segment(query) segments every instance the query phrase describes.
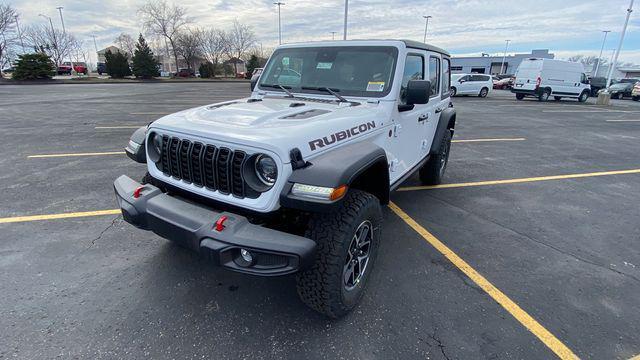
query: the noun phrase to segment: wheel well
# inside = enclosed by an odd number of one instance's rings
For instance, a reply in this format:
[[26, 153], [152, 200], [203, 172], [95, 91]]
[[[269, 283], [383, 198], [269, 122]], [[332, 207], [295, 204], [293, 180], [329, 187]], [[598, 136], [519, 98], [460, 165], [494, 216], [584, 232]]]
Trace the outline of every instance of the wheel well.
[[449, 129], [454, 129], [455, 127], [456, 118], [456, 114], [453, 114], [449, 120], [447, 127]]
[[365, 191], [377, 197], [381, 204], [385, 205], [389, 203], [389, 184], [388, 166], [385, 158], [374, 163], [356, 176], [350, 183], [350, 188]]

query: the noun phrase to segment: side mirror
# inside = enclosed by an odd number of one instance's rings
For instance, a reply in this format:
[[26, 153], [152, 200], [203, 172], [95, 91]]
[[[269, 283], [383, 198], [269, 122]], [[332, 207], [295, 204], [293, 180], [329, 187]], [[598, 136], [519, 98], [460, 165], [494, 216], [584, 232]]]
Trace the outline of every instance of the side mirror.
[[426, 80], [410, 80], [407, 85], [406, 92], [406, 104], [399, 105], [399, 111], [405, 111], [412, 110], [416, 104], [427, 104], [429, 100], [431, 93], [431, 85], [430, 81]]

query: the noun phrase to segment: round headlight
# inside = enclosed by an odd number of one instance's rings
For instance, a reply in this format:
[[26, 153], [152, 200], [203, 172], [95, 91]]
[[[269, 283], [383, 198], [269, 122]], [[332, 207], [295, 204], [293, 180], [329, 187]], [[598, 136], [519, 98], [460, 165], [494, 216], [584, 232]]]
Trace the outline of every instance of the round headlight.
[[268, 186], [272, 186], [276, 182], [277, 176], [277, 166], [275, 162], [272, 158], [267, 155], [259, 155], [255, 160], [255, 171], [258, 178], [262, 183]]
[[162, 154], [162, 136], [157, 134], [154, 134], [153, 139], [153, 145], [154, 149], [157, 153], [158, 154]]

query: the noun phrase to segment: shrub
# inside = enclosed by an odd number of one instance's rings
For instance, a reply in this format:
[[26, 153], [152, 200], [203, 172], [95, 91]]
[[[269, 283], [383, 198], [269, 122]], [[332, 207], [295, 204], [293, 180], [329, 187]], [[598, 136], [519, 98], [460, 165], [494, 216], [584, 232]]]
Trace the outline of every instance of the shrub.
[[211, 78], [215, 77], [215, 73], [216, 69], [214, 64], [212, 62], [208, 61], [206, 63], [202, 63], [199, 67], [198, 71], [199, 71], [201, 78]]
[[30, 54], [26, 54], [20, 55], [15, 65], [15, 70], [13, 74], [13, 79], [20, 80], [51, 79], [55, 74], [55, 66], [51, 60], [50, 57], [42, 53], [34, 53]]
[[155, 59], [152, 51], [141, 34], [140, 33], [134, 54], [132, 58], [132, 66], [133, 74], [138, 78], [149, 79], [156, 76], [159, 76], [158, 67], [159, 63]]
[[105, 62], [106, 72], [113, 78], [123, 78], [131, 75], [131, 70], [128, 63], [128, 56], [125, 54], [119, 52], [113, 53], [109, 50], [105, 54]]

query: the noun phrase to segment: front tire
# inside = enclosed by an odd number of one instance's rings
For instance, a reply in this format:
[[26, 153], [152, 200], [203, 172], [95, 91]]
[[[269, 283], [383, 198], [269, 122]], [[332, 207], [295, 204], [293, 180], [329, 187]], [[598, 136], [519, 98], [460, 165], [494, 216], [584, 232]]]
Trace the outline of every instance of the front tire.
[[483, 87], [480, 91], [479, 95], [478, 96], [482, 98], [485, 98], [486, 97], [488, 93], [488, 89], [485, 87]]
[[450, 96], [452, 97], [456, 96], [457, 92], [457, 89], [455, 87], [451, 87], [450, 90]]
[[589, 94], [587, 90], [584, 90], [580, 95], [578, 98], [578, 101], [582, 103], [586, 102], [588, 100]]
[[379, 200], [369, 193], [353, 189], [349, 191], [337, 209], [329, 213], [318, 213], [311, 216], [305, 236], [317, 242], [315, 263], [310, 268], [297, 274], [296, 280], [299, 297], [309, 307], [331, 318], [340, 318], [354, 309], [362, 297], [372, 272], [379, 245], [382, 221], [382, 213]]
[[419, 178], [422, 183], [428, 185], [437, 185], [442, 183], [448, 162], [452, 137], [451, 131], [447, 129], [442, 140], [438, 154], [432, 155], [427, 162], [419, 171]]

